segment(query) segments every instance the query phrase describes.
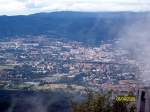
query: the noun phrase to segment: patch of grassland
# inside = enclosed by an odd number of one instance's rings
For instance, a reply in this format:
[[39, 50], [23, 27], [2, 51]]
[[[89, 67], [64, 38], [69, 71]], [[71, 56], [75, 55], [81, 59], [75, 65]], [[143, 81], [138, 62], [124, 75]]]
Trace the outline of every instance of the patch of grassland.
[[0, 65], [0, 70], [9, 69], [14, 69], [15, 65]]

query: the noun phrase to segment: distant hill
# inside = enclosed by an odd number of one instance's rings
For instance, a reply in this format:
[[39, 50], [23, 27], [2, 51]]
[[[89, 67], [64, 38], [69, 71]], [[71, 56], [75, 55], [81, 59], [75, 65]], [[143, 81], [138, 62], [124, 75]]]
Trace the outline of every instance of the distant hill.
[[130, 25], [130, 23], [143, 17], [148, 14], [146, 12], [144, 13], [123, 12], [79, 12], [63, 11], [61, 12], [41, 13], [29, 15], [27, 16], [0, 16], [0, 38], [28, 35], [37, 35], [44, 34], [50, 36], [48, 37], [60, 38], [62, 37], [75, 40], [88, 42], [92, 42], [111, 39], [116, 38], [118, 33], [123, 26], [126, 25]]

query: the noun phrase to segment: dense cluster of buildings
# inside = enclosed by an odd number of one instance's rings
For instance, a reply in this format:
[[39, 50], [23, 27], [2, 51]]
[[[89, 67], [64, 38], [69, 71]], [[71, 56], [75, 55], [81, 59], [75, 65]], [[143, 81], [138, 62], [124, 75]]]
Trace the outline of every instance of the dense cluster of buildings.
[[125, 90], [129, 90], [134, 88], [136, 82], [134, 81], [136, 77], [137, 72], [137, 68], [134, 61], [128, 59], [126, 51], [121, 49], [114, 49], [112, 45], [107, 43], [102, 43], [98, 46], [87, 46], [80, 42], [75, 41], [50, 39], [41, 37], [34, 38], [25, 38], [27, 39], [22, 38], [4, 41], [0, 41], [0, 81], [10, 83], [6, 86], [13, 87], [12, 84], [28, 82], [35, 82], [41, 84], [67, 84], [69, 85], [74, 84], [80, 86], [92, 88], [96, 90], [109, 89], [117, 91], [121, 88]]

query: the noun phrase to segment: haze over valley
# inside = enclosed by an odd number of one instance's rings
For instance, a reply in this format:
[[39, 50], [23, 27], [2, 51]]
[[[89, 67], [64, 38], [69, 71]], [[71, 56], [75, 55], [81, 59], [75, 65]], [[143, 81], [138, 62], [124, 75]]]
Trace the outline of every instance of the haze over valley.
[[[92, 12], [58, 11], [59, 12], [41, 13], [28, 15], [8, 16], [0, 16], [0, 90], [1, 88], [0, 95], [5, 97], [1, 99], [0, 111], [3, 110], [7, 112], [29, 111], [24, 109], [26, 105], [30, 105], [29, 112], [36, 112], [38, 108], [34, 108], [37, 104], [42, 109], [38, 112], [45, 112], [52, 111], [56, 112], [62, 110], [62, 112], [70, 112], [70, 101], [75, 101], [79, 102], [84, 101], [88, 91], [105, 94], [111, 91], [111, 99], [114, 100], [117, 95], [127, 95], [131, 92], [134, 97], [136, 94], [136, 87], [139, 82], [149, 82], [149, 75], [143, 73], [149, 73], [149, 52], [149, 34], [148, 30], [149, 26], [149, 12], [131, 12], [127, 11], [115, 12]], [[6, 108], [3, 108], [3, 102], [6, 102]], [[18, 102], [21, 101], [26, 101], [20, 105]], [[142, 69], [146, 71], [141, 74]], [[34, 100], [32, 102], [28, 97]], [[9, 102], [6, 98], [10, 98]], [[46, 99], [50, 99], [49, 103]]]

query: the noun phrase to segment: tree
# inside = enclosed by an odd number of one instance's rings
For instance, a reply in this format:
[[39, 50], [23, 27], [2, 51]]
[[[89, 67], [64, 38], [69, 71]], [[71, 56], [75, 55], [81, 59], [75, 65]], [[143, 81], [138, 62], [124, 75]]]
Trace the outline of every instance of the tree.
[[87, 94], [87, 98], [81, 103], [78, 104], [73, 102], [72, 105], [71, 111], [74, 112], [111, 112], [112, 110], [111, 101], [110, 101], [111, 99], [109, 94], [104, 95], [96, 93], [93, 93], [91, 92]]
[[135, 107], [135, 102], [119, 102], [115, 100], [113, 100], [111, 96], [111, 92], [109, 92], [106, 94], [101, 94], [92, 92], [88, 92], [86, 98], [83, 102], [79, 103], [72, 102], [71, 108], [71, 112], [135, 112], [136, 108]]

